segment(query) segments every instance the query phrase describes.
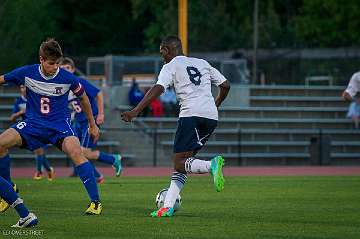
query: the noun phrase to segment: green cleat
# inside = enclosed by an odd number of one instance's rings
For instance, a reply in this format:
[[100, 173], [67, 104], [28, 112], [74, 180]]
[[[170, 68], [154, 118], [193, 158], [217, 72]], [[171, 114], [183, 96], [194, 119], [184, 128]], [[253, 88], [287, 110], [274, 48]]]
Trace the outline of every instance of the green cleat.
[[115, 174], [118, 178], [120, 176], [122, 171], [121, 160], [122, 158], [120, 154], [115, 154], [114, 156], [115, 158], [115, 162], [114, 160], [113, 166], [115, 170]]
[[164, 208], [166, 207], [164, 207], [154, 211], [151, 214], [151, 216], [156, 218], [159, 217], [172, 217], [174, 213], [174, 209], [170, 207]]
[[221, 156], [217, 156], [211, 160], [211, 169], [210, 171], [213, 177], [214, 183], [215, 188], [217, 192], [223, 191], [224, 187], [225, 180], [223, 176], [222, 170], [224, 163], [224, 158]]

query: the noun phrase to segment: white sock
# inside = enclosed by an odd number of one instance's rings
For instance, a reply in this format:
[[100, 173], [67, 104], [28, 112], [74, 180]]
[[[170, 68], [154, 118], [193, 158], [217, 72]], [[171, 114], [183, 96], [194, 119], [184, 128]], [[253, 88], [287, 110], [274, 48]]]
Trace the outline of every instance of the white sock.
[[211, 162], [212, 161], [198, 160], [200, 159], [191, 158], [187, 158], [185, 162], [185, 171], [188, 173], [194, 173], [199, 174], [208, 173], [210, 172]]
[[186, 182], [187, 177], [185, 174], [178, 172], [173, 172], [173, 177], [172, 175], [170, 186], [166, 195], [164, 203], [164, 207], [174, 207], [174, 205], [179, 194], [183, 187]]

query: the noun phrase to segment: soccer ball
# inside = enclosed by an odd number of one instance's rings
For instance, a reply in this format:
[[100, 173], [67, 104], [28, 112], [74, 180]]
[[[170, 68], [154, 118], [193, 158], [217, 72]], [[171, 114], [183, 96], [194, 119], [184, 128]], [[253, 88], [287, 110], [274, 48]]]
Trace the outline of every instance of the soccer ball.
[[[168, 188], [163, 188], [156, 196], [156, 200], [155, 200], [157, 208], [159, 209], [163, 207], [166, 195], [168, 191]], [[179, 194], [176, 200], [173, 209], [174, 207], [174, 211], [180, 210], [179, 209], [181, 205], [181, 197]]]

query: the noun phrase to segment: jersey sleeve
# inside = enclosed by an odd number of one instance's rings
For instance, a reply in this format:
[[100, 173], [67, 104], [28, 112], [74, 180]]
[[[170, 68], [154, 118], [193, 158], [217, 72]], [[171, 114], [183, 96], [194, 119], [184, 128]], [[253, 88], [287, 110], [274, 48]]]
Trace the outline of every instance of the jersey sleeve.
[[15, 104], [14, 102], [12, 113], [16, 113], [20, 111], [19, 104], [18, 105], [18, 100], [16, 100]]
[[345, 91], [352, 97], [356, 97], [355, 96], [360, 90], [360, 73], [355, 73], [351, 78], [351, 79]]
[[162, 85], [164, 88], [165, 91], [169, 86], [173, 85], [174, 80], [175, 76], [176, 75], [172, 72], [171, 67], [168, 66], [170, 65], [164, 65], [159, 74], [157, 83], [155, 84]]
[[227, 80], [226, 79], [216, 68], [215, 68], [209, 65], [210, 75], [211, 78], [210, 79], [212, 83], [213, 84], [217, 86], [218, 86]]
[[18, 85], [23, 85], [25, 82], [25, 74], [27, 70], [28, 66], [22, 66], [24, 67], [17, 68], [10, 72], [4, 75], [4, 78], [7, 83], [12, 83]]
[[99, 89], [86, 80], [84, 79], [80, 79], [80, 82], [84, 89], [86, 93], [89, 97], [94, 98], [97, 96], [100, 91], [100, 89]]
[[80, 96], [84, 93], [84, 89], [80, 82], [80, 79], [74, 75], [72, 78], [70, 89], [75, 95], [79, 97]]

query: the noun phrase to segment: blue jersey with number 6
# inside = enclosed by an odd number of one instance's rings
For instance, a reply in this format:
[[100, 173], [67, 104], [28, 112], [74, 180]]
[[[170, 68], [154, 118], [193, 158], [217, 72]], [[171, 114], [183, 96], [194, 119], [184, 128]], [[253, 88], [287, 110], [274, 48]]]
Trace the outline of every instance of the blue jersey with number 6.
[[16, 69], [4, 75], [5, 82], [13, 83], [17, 85], [26, 85], [27, 103], [26, 118], [31, 121], [36, 120], [37, 124], [54, 125], [60, 121], [66, 120], [70, 118], [70, 113], [68, 107], [68, 95], [70, 90], [72, 91], [78, 96], [82, 95], [84, 90], [79, 82], [79, 78], [63, 69], [58, 68], [57, 72], [52, 76], [48, 77], [44, 75], [40, 68], [39, 64], [24, 66]]

